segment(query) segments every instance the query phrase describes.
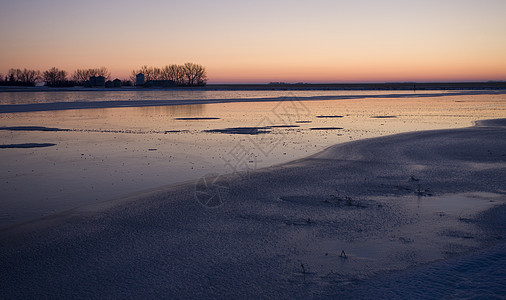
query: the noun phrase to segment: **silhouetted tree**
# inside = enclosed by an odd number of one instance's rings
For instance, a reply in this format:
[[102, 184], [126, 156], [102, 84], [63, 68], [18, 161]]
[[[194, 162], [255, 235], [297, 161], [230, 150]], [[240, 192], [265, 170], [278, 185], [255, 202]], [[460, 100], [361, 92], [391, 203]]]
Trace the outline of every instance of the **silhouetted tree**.
[[55, 67], [43, 72], [43, 79], [47, 86], [54, 87], [68, 86], [69, 84], [70, 83], [66, 80], [67, 72], [63, 70], [61, 70]]
[[152, 80], [162, 80], [163, 78], [162, 69], [145, 65], [143, 65], [140, 69], [132, 71], [131, 80], [135, 82], [137, 74], [141, 73], [144, 75], [145, 79], [146, 82]]
[[72, 78], [77, 84], [82, 85], [88, 80], [89, 80], [90, 74], [88, 71], [90, 70], [88, 69], [76, 69], [72, 75]]
[[76, 83], [81, 85], [85, 83], [90, 77], [95, 76], [103, 76], [106, 80], [110, 80], [111, 74], [107, 68], [105, 67], [102, 67], [98, 68], [82, 69], [78, 69], [72, 74], [72, 78]]
[[132, 71], [131, 79], [134, 83], [136, 80], [136, 75], [140, 73], [141, 73], [144, 75], [145, 81], [153, 80], [153, 68], [146, 65], [143, 65], [140, 69]]
[[6, 78], [4, 84], [10, 85], [21, 86], [34, 86], [37, 80], [40, 79], [40, 71], [37, 70], [23, 69], [24, 70], [11, 68], [8, 72]]
[[152, 69], [152, 80], [163, 80], [162, 75], [162, 70], [160, 68], [154, 67]]
[[175, 64], [164, 66], [163, 68], [151, 67], [145, 65], [137, 70], [133, 70], [130, 79], [135, 82], [137, 74], [142, 73], [144, 76], [146, 82], [152, 80], [173, 80], [178, 86], [190, 86], [205, 85], [207, 82], [207, 74], [206, 69], [202, 65], [191, 63], [186, 63], [183, 65], [175, 65]]
[[39, 70], [35, 70], [27, 69], [26, 68], [22, 70], [19, 70], [18, 75], [18, 80], [27, 85], [34, 86], [37, 80], [41, 79], [41, 73]]
[[207, 83], [208, 78], [207, 75], [207, 71], [205, 67], [201, 65], [198, 65], [196, 77], [196, 85], [201, 86], [205, 86]]
[[105, 67], [99, 67], [101, 68], [97, 68], [93, 69], [95, 73], [91, 76], [103, 76], [106, 80], [110, 80], [111, 78], [111, 74], [107, 68]]
[[145, 78], [146, 81], [153, 80], [154, 80], [154, 68], [152, 67], [148, 67], [147, 65], [143, 65], [145, 66], [142, 66], [139, 73], [140, 73], [144, 74]]
[[194, 85], [196, 70], [196, 65], [192, 63], [186, 63], [183, 65], [183, 69], [185, 80], [186, 80], [185, 84], [189, 86], [193, 86]]
[[205, 85], [207, 81], [207, 74], [206, 69], [202, 65], [191, 63], [185, 63], [183, 66], [184, 75], [186, 80], [186, 85], [191, 86], [201, 85]]
[[9, 83], [13, 84], [19, 81], [19, 74], [21, 71], [20, 69], [16, 69], [12, 68], [8, 70]]
[[138, 72], [135, 70], [134, 69], [129, 77], [129, 80], [134, 83], [136, 82], [136, 75], [140, 72]]
[[178, 84], [178, 85], [182, 85], [184, 81], [184, 76], [183, 67], [179, 65], [173, 64], [172, 65], [168, 65], [163, 67], [162, 69], [163, 79], [166, 80], [172, 80]]

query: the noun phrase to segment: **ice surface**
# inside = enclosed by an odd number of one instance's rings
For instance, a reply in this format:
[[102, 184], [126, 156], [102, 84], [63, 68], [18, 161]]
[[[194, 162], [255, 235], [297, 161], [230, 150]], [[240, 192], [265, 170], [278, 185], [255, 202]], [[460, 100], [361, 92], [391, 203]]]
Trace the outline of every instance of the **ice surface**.
[[[0, 92], [0, 102], [7, 105], [14, 104], [67, 102], [81, 109], [0, 114], [0, 138], [3, 145], [56, 144], [52, 147], [36, 148], [0, 148], [0, 197], [3, 201], [0, 213], [0, 228], [42, 216], [46, 216], [88, 203], [124, 197], [132, 193], [165, 185], [193, 181], [209, 173], [227, 174], [232, 172], [254, 170], [302, 158], [339, 143], [405, 132], [435, 129], [468, 127], [478, 119], [503, 117], [505, 113], [504, 92], [490, 91], [453, 91], [425, 92], [407, 95], [405, 91], [188, 91], [122, 91]], [[127, 107], [105, 108], [112, 101], [126, 101], [128, 106], [143, 105], [153, 100], [153, 107]], [[469, 168], [493, 168], [495, 164], [485, 161], [467, 162]], [[207, 104], [207, 99], [243, 99], [249, 102]], [[196, 105], [171, 105], [194, 100]], [[235, 129], [235, 131], [225, 130], [225, 135], [208, 130]], [[398, 118], [378, 119], [370, 116], [393, 116]], [[319, 118], [319, 116], [342, 116], [342, 118]], [[97, 106], [96, 101], [103, 101], [102, 106]], [[266, 128], [253, 130], [247, 128]]]
[[[506, 131], [500, 126], [479, 126], [470, 128], [408, 133], [341, 144], [306, 158], [248, 173], [210, 176], [196, 183], [165, 187], [130, 197], [86, 206], [0, 231], [0, 292], [7, 298], [67, 298], [74, 297], [97, 298], [260, 298], [391, 298], [502, 297], [505, 293], [504, 213], [506, 200]], [[470, 168], [475, 162], [496, 166]], [[201, 201], [207, 193], [212, 201]]]

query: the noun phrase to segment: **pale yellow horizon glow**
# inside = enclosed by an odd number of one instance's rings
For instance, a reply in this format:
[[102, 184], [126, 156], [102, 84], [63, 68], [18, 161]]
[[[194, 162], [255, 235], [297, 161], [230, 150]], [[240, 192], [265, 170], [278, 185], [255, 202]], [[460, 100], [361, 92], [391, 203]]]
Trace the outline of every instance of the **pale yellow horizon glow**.
[[210, 83], [264, 83], [272, 81], [301, 82], [374, 82], [397, 81], [471, 81], [506, 80], [506, 19], [503, 15], [506, 10], [506, 1], [495, 0], [477, 1], [464, 0], [388, 1], [263, 1], [195, 1], [189, 4], [172, 1], [152, 1], [145, 3], [134, 1], [89, 1], [86, 5], [60, 0], [34, 1], [23, 0], [0, 4], [0, 73], [5, 74], [9, 68], [27, 68], [43, 70], [55, 66], [71, 73], [76, 69], [107, 66], [114, 77], [128, 78], [132, 71], [144, 65], [159, 66], [190, 61], [206, 66]]

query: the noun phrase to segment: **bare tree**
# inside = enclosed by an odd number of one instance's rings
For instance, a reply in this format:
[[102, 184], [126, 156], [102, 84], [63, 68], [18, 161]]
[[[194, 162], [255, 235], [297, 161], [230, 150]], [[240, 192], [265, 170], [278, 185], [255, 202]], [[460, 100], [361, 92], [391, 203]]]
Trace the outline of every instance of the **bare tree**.
[[19, 77], [20, 77], [21, 70], [20, 69], [16, 69], [12, 68], [10, 70], [9, 68], [7, 75], [8, 77], [8, 81], [11, 83], [15, 83], [20, 81]]
[[90, 77], [95, 76], [102, 76], [107, 80], [111, 79], [111, 74], [107, 68], [105, 67], [101, 67], [99, 68], [81, 69], [77, 69], [72, 75], [72, 79], [78, 84], [84, 84]]
[[72, 78], [76, 83], [81, 85], [85, 83], [91, 76], [88, 74], [90, 74], [89, 69], [76, 69], [72, 75]]
[[201, 65], [197, 65], [196, 72], [195, 80], [195, 84], [199, 86], [205, 86], [207, 83], [208, 78], [207, 77], [207, 71], [205, 67]]
[[143, 65], [139, 71], [139, 73], [140, 73], [144, 74], [145, 78], [145, 81], [149, 81], [155, 79], [153, 78], [154, 72], [153, 67], [148, 67], [147, 65]]
[[24, 70], [11, 68], [9, 70], [7, 75], [9, 84], [13, 85], [34, 86], [36, 81], [41, 78], [40, 77], [40, 71], [37, 70], [23, 69]]
[[130, 81], [134, 83], [136, 83], [136, 75], [139, 73], [138, 70], [132, 70], [132, 72], [129, 78]]
[[174, 76], [175, 80], [178, 85], [183, 85], [184, 83], [184, 79], [185, 73], [184, 75], [184, 70], [183, 66], [179, 65], [172, 65], [172, 66], [174, 69]]
[[207, 74], [206, 69], [202, 65], [191, 63], [185, 63], [183, 66], [184, 73], [186, 81], [186, 85], [191, 86], [201, 85], [205, 85], [207, 81]]
[[136, 81], [136, 76], [139, 74], [143, 74], [146, 82], [153, 79], [153, 68], [146, 65], [144, 65], [139, 69], [133, 70], [130, 77], [130, 80], [135, 83]]
[[177, 65], [175, 64], [167, 65], [161, 68], [154, 67], [150, 67], [146, 65], [137, 70], [133, 70], [130, 79], [135, 82], [137, 74], [141, 73], [145, 76], [145, 81], [156, 80], [172, 80], [178, 85], [185, 85], [190, 86], [205, 85], [207, 81], [207, 71], [202, 65], [191, 63], [186, 63], [183, 65]]
[[185, 82], [187, 86], [192, 86], [194, 85], [195, 77], [195, 71], [196, 65], [193, 63], [185, 63], [183, 66], [183, 70], [186, 82]]
[[37, 70], [32, 70], [24, 68], [21, 72], [19, 72], [20, 81], [28, 85], [35, 85], [36, 81], [40, 79], [41, 77], [41, 72]]
[[179, 65], [173, 64], [165, 66], [162, 69], [162, 76], [164, 80], [171, 80], [175, 82], [179, 85], [182, 85], [184, 80], [184, 74], [183, 67]]
[[66, 80], [67, 72], [63, 70], [59, 70], [58, 68], [54, 67], [50, 69], [43, 72], [43, 79], [47, 86], [62, 86], [66, 84]]
[[110, 80], [111, 78], [111, 73], [106, 67], [102, 66], [103, 67], [93, 69], [94, 73], [94, 76], [103, 76], [106, 80]]
[[162, 77], [162, 70], [160, 68], [154, 67], [152, 69], [152, 80], [163, 80]]

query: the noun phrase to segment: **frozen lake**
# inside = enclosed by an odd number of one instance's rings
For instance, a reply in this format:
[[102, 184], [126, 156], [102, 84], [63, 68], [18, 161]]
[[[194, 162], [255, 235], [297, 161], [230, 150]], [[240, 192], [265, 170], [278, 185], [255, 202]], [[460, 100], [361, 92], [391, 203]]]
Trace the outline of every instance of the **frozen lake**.
[[[506, 114], [505, 92], [425, 91], [416, 93], [401, 91], [180, 91], [67, 91], [45, 92], [0, 92], [0, 109], [13, 104], [26, 112], [0, 113], [0, 206], [0, 228], [89, 203], [123, 197], [129, 194], [162, 186], [197, 180], [207, 174], [225, 174], [237, 172], [247, 175], [248, 171], [279, 164], [311, 155], [337, 143], [410, 131], [467, 127], [480, 119], [504, 118]], [[98, 102], [102, 103], [100, 108], [88, 109], [50, 110], [30, 111], [30, 104]], [[108, 103], [119, 102], [132, 101], [134, 107], [108, 107]], [[141, 107], [143, 101], [152, 101], [149, 106]], [[163, 101], [164, 106], [157, 106], [156, 101]], [[166, 105], [172, 101], [178, 105]]]

